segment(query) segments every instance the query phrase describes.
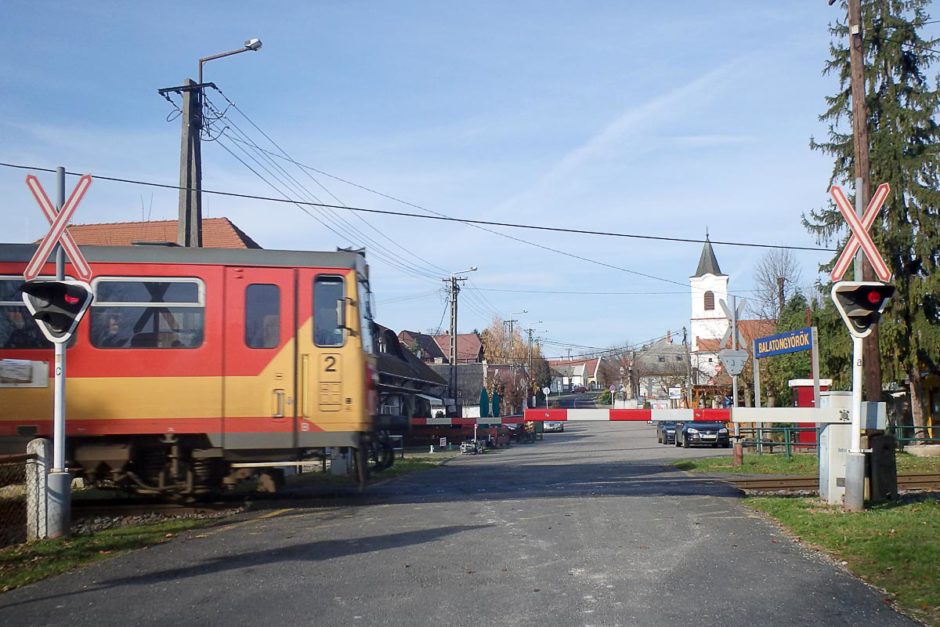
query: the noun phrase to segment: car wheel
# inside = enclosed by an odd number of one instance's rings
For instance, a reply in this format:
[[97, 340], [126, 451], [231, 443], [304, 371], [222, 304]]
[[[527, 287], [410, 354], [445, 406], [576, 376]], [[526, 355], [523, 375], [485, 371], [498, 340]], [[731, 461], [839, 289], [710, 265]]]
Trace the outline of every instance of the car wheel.
[[689, 444], [688, 440], [684, 438], [682, 444], [683, 448], [689, 448]]

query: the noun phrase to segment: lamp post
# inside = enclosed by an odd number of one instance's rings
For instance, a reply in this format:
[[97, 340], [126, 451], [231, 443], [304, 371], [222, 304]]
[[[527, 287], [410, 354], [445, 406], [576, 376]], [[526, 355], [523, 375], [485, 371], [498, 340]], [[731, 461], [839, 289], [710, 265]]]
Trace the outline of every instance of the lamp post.
[[171, 92], [181, 94], [182, 98], [181, 120], [182, 124], [178, 234], [177, 244], [186, 247], [202, 247], [201, 174], [201, 143], [203, 92], [203, 67], [208, 61], [249, 51], [257, 51], [263, 46], [260, 39], [253, 38], [245, 41], [244, 46], [238, 49], [207, 56], [198, 60], [198, 83], [194, 83], [191, 79], [186, 79], [181, 86], [159, 89], [158, 93], [168, 99], [167, 94]]
[[241, 48], [204, 57], [199, 59], [198, 72], [198, 81], [201, 86], [203, 82], [203, 65], [209, 61], [249, 51], [259, 51], [262, 47], [261, 39], [253, 38], [245, 41], [244, 46]]
[[456, 407], [458, 394], [456, 361], [457, 355], [457, 299], [460, 289], [459, 282], [467, 280], [466, 277], [458, 276], [478, 270], [477, 266], [472, 266], [467, 270], [452, 273], [450, 277], [442, 280], [450, 284], [451, 319], [450, 322], [450, 355], [449, 386], [450, 396], [453, 400]]

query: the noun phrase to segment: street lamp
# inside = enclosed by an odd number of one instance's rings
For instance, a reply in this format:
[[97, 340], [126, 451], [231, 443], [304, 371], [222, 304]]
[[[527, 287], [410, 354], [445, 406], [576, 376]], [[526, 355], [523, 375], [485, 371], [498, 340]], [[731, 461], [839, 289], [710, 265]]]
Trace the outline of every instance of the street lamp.
[[204, 57], [199, 59], [198, 72], [198, 82], [201, 86], [203, 82], [203, 66], [206, 62], [220, 58], [237, 54], [248, 51], [257, 51], [261, 49], [262, 43], [260, 39], [254, 38], [245, 41], [244, 46], [241, 48]]
[[181, 146], [178, 218], [178, 245], [186, 247], [202, 247], [201, 172], [201, 133], [203, 126], [202, 114], [203, 94], [203, 65], [208, 61], [248, 51], [257, 51], [263, 46], [260, 39], [254, 38], [245, 41], [244, 46], [238, 49], [207, 56], [199, 59], [198, 66], [198, 83], [194, 83], [191, 79], [186, 79], [183, 85], [159, 89], [158, 93], [169, 100], [168, 93], [176, 93], [182, 96], [181, 118], [182, 122], [182, 139]]

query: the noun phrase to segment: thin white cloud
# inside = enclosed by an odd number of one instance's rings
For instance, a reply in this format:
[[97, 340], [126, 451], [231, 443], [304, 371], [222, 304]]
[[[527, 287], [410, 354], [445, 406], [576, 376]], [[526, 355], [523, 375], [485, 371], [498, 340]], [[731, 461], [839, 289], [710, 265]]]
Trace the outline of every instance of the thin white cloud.
[[612, 122], [565, 155], [553, 166], [540, 176], [534, 185], [503, 203], [499, 209], [505, 210], [539, 197], [594, 159], [614, 151], [617, 146], [622, 145], [625, 138], [638, 131], [647, 130], [660, 123], [669, 121], [693, 108], [690, 103], [701, 103], [715, 94], [716, 89], [740, 62], [731, 61], [684, 85], [674, 88], [663, 94], [625, 111]]
[[683, 146], [700, 148], [718, 146], [750, 144], [757, 141], [756, 137], [749, 135], [719, 134], [705, 134], [703, 135], [694, 135], [673, 137], [668, 140], [677, 145]]

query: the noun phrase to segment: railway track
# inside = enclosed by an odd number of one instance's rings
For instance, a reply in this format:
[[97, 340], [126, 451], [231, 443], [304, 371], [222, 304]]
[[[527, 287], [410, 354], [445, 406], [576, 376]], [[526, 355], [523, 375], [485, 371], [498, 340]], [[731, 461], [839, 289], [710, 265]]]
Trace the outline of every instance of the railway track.
[[170, 503], [148, 500], [118, 501], [103, 499], [76, 499], [71, 502], [72, 519], [79, 520], [86, 518], [103, 516], [108, 517], [123, 517], [152, 515], [175, 516], [183, 516], [207, 514], [230, 510], [236, 510], [244, 506], [244, 501], [228, 501], [208, 503], [187, 504], [179, 503]]
[[[800, 491], [818, 491], [818, 477], [769, 477], [767, 478], [757, 478], [735, 479], [729, 481], [740, 490], [793, 492]], [[933, 490], [940, 489], [940, 473], [899, 474], [897, 478], [899, 490]]]
[[[249, 504], [243, 496], [209, 503], [188, 504], [163, 502], [153, 499], [137, 499], [125, 500], [103, 499], [74, 499], [72, 503], [72, 515], [77, 520], [99, 516], [114, 517], [155, 515], [176, 516], [203, 515], [244, 508]], [[744, 491], [769, 492], [818, 492], [818, 477], [749, 477], [749, 478], [729, 479], [729, 483]], [[923, 490], [940, 490], [940, 473], [909, 474], [898, 475], [898, 489], [902, 491]], [[302, 497], [293, 496], [290, 500]], [[260, 498], [256, 494], [253, 500]]]

